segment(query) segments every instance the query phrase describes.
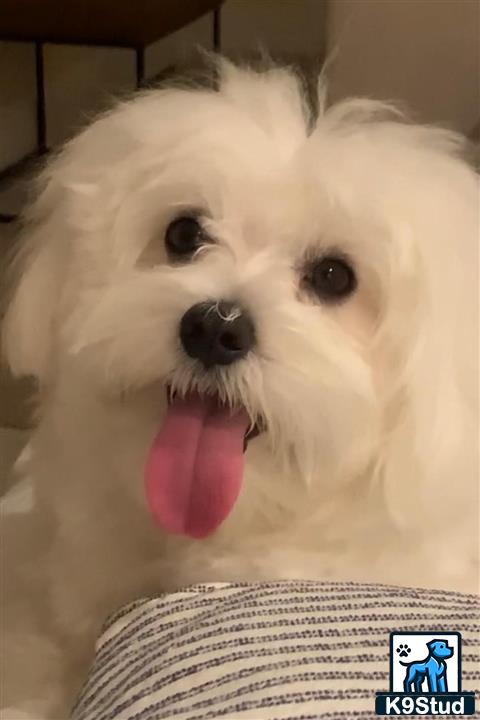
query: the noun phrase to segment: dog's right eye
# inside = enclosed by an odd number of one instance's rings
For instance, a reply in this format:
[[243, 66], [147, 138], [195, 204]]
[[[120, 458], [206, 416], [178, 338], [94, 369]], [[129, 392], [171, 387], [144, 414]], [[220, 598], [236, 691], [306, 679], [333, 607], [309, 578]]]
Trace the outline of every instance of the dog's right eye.
[[176, 219], [168, 225], [165, 235], [165, 244], [168, 254], [175, 259], [187, 259], [195, 253], [208, 239], [203, 229], [195, 217], [185, 216]]

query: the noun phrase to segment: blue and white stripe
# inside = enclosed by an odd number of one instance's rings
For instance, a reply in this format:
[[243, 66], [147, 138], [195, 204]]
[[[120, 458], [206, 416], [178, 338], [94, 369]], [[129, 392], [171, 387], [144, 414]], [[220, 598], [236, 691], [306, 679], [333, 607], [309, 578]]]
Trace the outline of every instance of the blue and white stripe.
[[375, 692], [389, 689], [389, 632], [394, 631], [461, 631], [463, 639], [463, 690], [480, 689], [480, 601], [476, 596], [443, 591], [411, 589], [372, 584], [300, 582], [289, 581], [257, 584], [202, 585], [152, 599], [140, 600], [124, 608], [111, 618], [98, 641], [95, 663], [74, 710], [71, 720], [208, 720], [218, 718], [233, 720], [285, 720], [373, 718]]

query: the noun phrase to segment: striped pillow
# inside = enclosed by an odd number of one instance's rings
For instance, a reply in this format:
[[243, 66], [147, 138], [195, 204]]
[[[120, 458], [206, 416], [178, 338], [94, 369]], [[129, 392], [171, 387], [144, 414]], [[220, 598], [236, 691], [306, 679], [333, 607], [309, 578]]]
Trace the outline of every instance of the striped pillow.
[[476, 596], [440, 591], [398, 588], [385, 585], [289, 581], [276, 583], [202, 585], [152, 599], [140, 600], [122, 609], [109, 621], [98, 642], [95, 662], [72, 715], [73, 720], [205, 720], [221, 718], [240, 720], [374, 718], [374, 692], [389, 690], [389, 632], [394, 631], [461, 631], [463, 638], [463, 690], [479, 689], [479, 600]]

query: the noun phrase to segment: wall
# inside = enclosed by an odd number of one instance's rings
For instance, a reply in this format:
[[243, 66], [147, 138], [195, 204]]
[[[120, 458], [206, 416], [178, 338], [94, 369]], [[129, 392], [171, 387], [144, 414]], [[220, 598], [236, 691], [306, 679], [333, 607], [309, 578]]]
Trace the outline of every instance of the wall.
[[412, 109], [416, 117], [424, 121], [449, 125], [465, 133], [471, 133], [480, 114], [479, 57], [480, 7], [478, 0], [333, 0], [328, 6], [327, 29], [328, 53], [334, 56], [330, 70], [332, 99], [358, 94], [404, 101]]

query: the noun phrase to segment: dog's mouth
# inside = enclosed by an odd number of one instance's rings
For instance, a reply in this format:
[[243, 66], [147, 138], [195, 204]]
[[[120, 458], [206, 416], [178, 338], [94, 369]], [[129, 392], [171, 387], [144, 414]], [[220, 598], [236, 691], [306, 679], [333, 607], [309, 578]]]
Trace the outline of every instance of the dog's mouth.
[[167, 389], [168, 405], [166, 418], [152, 445], [146, 467], [146, 493], [148, 505], [156, 521], [168, 532], [202, 539], [214, 532], [230, 513], [239, 495], [243, 478], [244, 452], [249, 442], [261, 432], [261, 422], [252, 426], [245, 408], [230, 409], [220, 402], [219, 397], [192, 392], [184, 396], [179, 396]]
[[[243, 447], [243, 451], [245, 452], [250, 441], [265, 431], [265, 421], [260, 418], [252, 425], [251, 423], [244, 434]], [[166, 390], [167, 402], [169, 408], [178, 398], [178, 393], [168, 385]], [[200, 397], [206, 402], [213, 402], [217, 403], [219, 407], [223, 408], [224, 404], [214, 395], [204, 395]], [[230, 412], [236, 412], [235, 410]]]

